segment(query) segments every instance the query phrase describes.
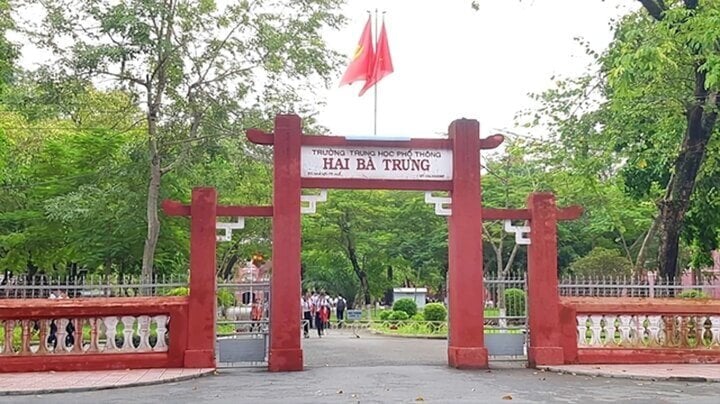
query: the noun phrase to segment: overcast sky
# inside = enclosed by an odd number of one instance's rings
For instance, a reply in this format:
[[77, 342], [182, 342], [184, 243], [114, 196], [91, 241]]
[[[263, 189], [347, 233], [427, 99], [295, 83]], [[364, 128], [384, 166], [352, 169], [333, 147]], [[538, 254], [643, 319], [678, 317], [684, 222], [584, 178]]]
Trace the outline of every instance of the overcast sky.
[[[370, 10], [378, 9], [384, 11], [391, 53], [395, 71], [378, 84], [378, 136], [427, 137], [445, 133], [450, 122], [461, 117], [479, 119], [483, 137], [495, 133], [494, 128], [514, 128], [514, 114], [532, 105], [527, 94], [544, 90], [551, 86], [553, 75], [577, 75], [583, 72], [591, 61], [573, 37], [583, 37], [597, 50], [603, 50], [611, 39], [609, 21], [640, 7], [638, 0], [479, 0], [480, 10], [471, 9], [472, 0], [348, 0], [343, 13], [351, 20], [342, 31], [329, 31], [326, 36], [330, 47], [349, 56], [354, 51]], [[318, 93], [318, 101], [324, 101], [326, 106], [320, 106], [319, 122], [336, 135], [373, 135], [373, 90], [358, 98], [362, 81], [349, 86], [338, 87], [344, 65], [331, 89]], [[30, 67], [43, 59], [40, 52], [28, 46], [22, 62]], [[532, 136], [532, 131], [519, 131]]]
[[[424, 137], [445, 132], [450, 121], [460, 117], [479, 119], [483, 137], [492, 134], [492, 128], [512, 128], [515, 113], [531, 105], [526, 93], [541, 91], [549, 87], [552, 75], [576, 75], [583, 72], [590, 60], [573, 37], [584, 37], [597, 50], [603, 50], [611, 39], [610, 20], [640, 7], [636, 0], [480, 0], [480, 11], [473, 11], [468, 0], [349, 0], [344, 14], [351, 20], [343, 31], [329, 34], [327, 38], [332, 47], [349, 55], [355, 48], [367, 18], [367, 10], [386, 10], [386, 24], [395, 71], [380, 82], [378, 89], [378, 136]], [[337, 135], [371, 135], [373, 128], [373, 91], [358, 97], [362, 82], [348, 86], [335, 86], [321, 96], [327, 103], [319, 115], [320, 123]]]

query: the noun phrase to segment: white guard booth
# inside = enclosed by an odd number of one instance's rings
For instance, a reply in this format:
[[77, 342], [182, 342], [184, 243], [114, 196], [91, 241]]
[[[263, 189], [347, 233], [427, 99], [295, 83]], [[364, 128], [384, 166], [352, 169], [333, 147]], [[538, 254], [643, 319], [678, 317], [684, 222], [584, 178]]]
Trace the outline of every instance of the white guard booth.
[[408, 298], [413, 300], [416, 302], [418, 309], [423, 309], [425, 305], [426, 300], [427, 288], [393, 288], [393, 302], [403, 298]]

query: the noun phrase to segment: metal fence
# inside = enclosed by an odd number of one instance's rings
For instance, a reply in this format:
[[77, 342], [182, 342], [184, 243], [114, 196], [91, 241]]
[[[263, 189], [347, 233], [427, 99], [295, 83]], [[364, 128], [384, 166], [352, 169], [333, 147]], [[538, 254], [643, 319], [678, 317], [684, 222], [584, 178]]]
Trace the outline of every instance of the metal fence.
[[217, 356], [218, 366], [225, 367], [266, 366], [268, 358], [270, 317], [270, 283], [268, 279], [256, 282], [219, 282], [217, 286], [218, 299], [217, 314]]
[[484, 278], [485, 289], [484, 294], [484, 318], [485, 344], [491, 360], [525, 360], [527, 356], [528, 329], [527, 310], [527, 283], [524, 274], [510, 274], [503, 276], [494, 276], [490, 274]]
[[[138, 275], [89, 275], [73, 277], [60, 276], [37, 275], [30, 277], [24, 275], [4, 278], [0, 276], [0, 299], [45, 298], [61, 294], [67, 297], [77, 298], [104, 297], [129, 297], [141, 295], [160, 296], [183, 292], [178, 288], [187, 288], [189, 279], [187, 274], [174, 274], [172, 275], [156, 275], [149, 281], [145, 281]], [[715, 280], [693, 284], [683, 283], [680, 278], [670, 281], [662, 278], [644, 277], [592, 277], [564, 276], [559, 279], [559, 295], [564, 296], [591, 297], [643, 297], [647, 298], [660, 297], [695, 296], [713, 298], [720, 298], [720, 283]], [[506, 295], [515, 296], [518, 292], [506, 292], [511, 289], [527, 291], [526, 279], [524, 274], [499, 277], [489, 273], [485, 278], [485, 296], [483, 301], [486, 311], [486, 317], [496, 318], [501, 317], [500, 310], [505, 309], [505, 316], [519, 317], [517, 313], [525, 313], [524, 301], [519, 306], [521, 299], [512, 297], [508, 302]], [[230, 290], [249, 285], [219, 281], [218, 290]], [[258, 290], [265, 289], [269, 294], [268, 283], [256, 283], [253, 287]], [[242, 304], [251, 304], [249, 300]]]
[[175, 274], [173, 275], [156, 275], [148, 280], [143, 279], [138, 275], [86, 275], [73, 277], [41, 275], [28, 276], [0, 277], [0, 299], [48, 298], [55, 297], [82, 298], [103, 297], [130, 297], [142, 295], [149, 296], [163, 296], [175, 293], [181, 294], [184, 292], [178, 288], [188, 288], [188, 274]]
[[687, 297], [720, 298], [720, 284], [715, 284], [713, 280], [701, 284], [695, 283], [691, 284], [685, 283], [679, 278], [672, 280], [654, 277], [591, 277], [568, 276], [560, 278], [559, 291], [560, 296], [585, 297], [635, 297], [652, 298]]

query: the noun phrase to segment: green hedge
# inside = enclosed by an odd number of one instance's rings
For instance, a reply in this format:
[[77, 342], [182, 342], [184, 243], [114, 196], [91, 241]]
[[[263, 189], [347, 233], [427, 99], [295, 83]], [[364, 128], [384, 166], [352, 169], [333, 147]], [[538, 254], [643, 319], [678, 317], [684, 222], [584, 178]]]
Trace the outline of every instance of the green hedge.
[[390, 315], [387, 320], [394, 321], [408, 320], [411, 317], [404, 311], [396, 311], [394, 310]]
[[506, 308], [506, 312], [508, 316], [525, 316], [525, 309], [526, 293], [521, 289], [513, 288], [509, 288], [504, 291], [505, 302]]
[[393, 311], [401, 311], [405, 312], [408, 316], [408, 318], [414, 316], [417, 312], [417, 306], [416, 302], [412, 299], [408, 298], [403, 298], [394, 302], [393, 307]]
[[689, 290], [681, 293], [677, 296], [678, 298], [689, 299], [708, 299], [709, 297], [710, 296], [702, 291], [696, 290]]
[[447, 310], [442, 303], [429, 303], [424, 307], [423, 314], [424, 320], [429, 321], [445, 321], [447, 316]]

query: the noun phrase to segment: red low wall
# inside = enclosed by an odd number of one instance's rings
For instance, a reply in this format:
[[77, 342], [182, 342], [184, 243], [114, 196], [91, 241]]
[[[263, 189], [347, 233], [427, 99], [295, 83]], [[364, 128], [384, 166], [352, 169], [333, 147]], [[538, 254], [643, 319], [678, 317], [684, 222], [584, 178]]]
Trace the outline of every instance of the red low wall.
[[[720, 363], [720, 301], [711, 300], [621, 298], [579, 298], [560, 298], [560, 313], [562, 333], [562, 345], [565, 363], [570, 364], [639, 364], [662, 363]], [[613, 334], [612, 340], [607, 339], [609, 328]], [[602, 328], [605, 339], [600, 338]], [[613, 323], [608, 329], [607, 322]], [[585, 338], [579, 337], [583, 331]], [[606, 325], [600, 326], [601, 320]]]
[[[0, 301], [0, 327], [4, 327], [6, 322], [13, 321], [11, 329], [20, 326], [23, 337], [22, 348], [17, 352], [11, 348], [8, 353], [7, 344], [12, 338], [4, 340], [4, 352], [0, 349], [0, 372], [47, 371], [96, 370], [139, 368], [174, 368], [183, 367], [188, 344], [189, 324], [188, 319], [189, 299], [185, 297], [141, 297], [137, 298], [106, 298], [54, 300], [45, 299], [7, 300]], [[109, 350], [107, 339], [100, 349], [97, 344], [102, 321], [109, 318], [122, 326], [125, 318], [134, 328], [130, 339], [140, 338], [136, 334], [140, 325], [140, 317], [145, 317], [149, 329], [150, 322], [160, 318], [163, 325], [167, 329], [168, 343], [160, 349], [157, 341], [155, 347], [118, 347]], [[50, 321], [62, 321], [76, 322], [80, 328], [92, 324], [90, 342], [84, 341], [67, 349], [58, 350], [57, 346], [48, 353], [48, 344], [40, 350], [39, 343], [47, 340]], [[35, 333], [34, 349], [27, 351], [31, 332]], [[82, 338], [82, 331], [75, 333], [74, 338]], [[64, 336], [65, 332], [61, 328], [57, 335]], [[30, 332], [30, 327], [39, 328]], [[155, 322], [156, 327], [162, 327]]]

